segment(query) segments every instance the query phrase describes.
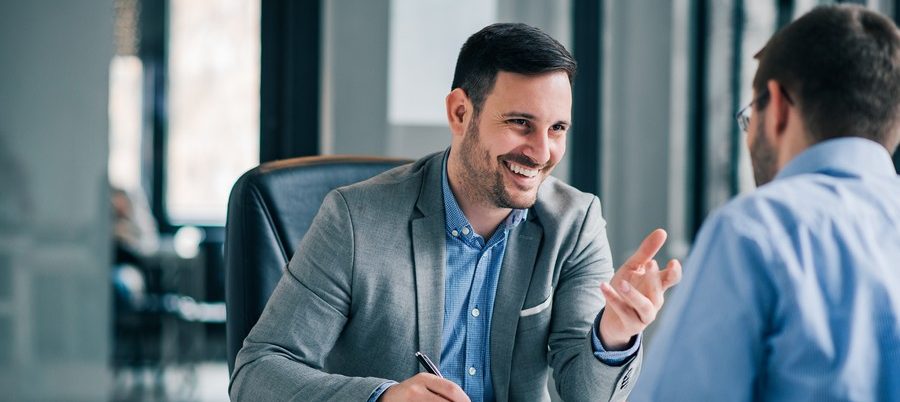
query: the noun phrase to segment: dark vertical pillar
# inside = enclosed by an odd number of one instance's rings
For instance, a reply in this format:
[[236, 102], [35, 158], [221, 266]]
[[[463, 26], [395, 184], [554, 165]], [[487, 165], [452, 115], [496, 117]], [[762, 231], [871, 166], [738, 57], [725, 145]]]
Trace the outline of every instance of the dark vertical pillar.
[[319, 154], [320, 104], [320, 71], [322, 1], [261, 0], [261, 42], [260, 125], [260, 162], [292, 157]]
[[139, 18], [139, 55], [144, 67], [144, 115], [148, 122], [148, 130], [144, 133], [147, 161], [143, 165], [144, 171], [151, 173], [141, 178], [147, 194], [153, 215], [157, 222], [160, 232], [169, 232], [173, 230], [168, 219], [165, 202], [166, 148], [167, 123], [166, 114], [166, 95], [167, 37], [168, 1], [162, 0], [144, 0], [139, 2], [140, 7]]
[[691, 11], [693, 31], [691, 43], [692, 53], [690, 70], [691, 74], [691, 103], [689, 123], [690, 165], [689, 186], [691, 193], [689, 204], [689, 223], [692, 235], [696, 235], [706, 214], [706, 195], [707, 167], [706, 156], [707, 142], [706, 115], [707, 93], [707, 62], [709, 19], [709, 0], [694, 0], [691, 4]]
[[795, 7], [794, 0], [776, 0], [777, 12], [777, 25], [778, 29], [779, 29], [787, 25], [792, 21]]
[[570, 180], [572, 185], [579, 189], [599, 196], [602, 189], [601, 163], [602, 159], [602, 29], [603, 18], [602, 1], [592, 0], [575, 0], [573, 4], [573, 21], [574, 33], [573, 38], [574, 56], [578, 63], [578, 73], [573, 90], [573, 124], [570, 144], [571, 166]]
[[[736, 111], [742, 106], [739, 103], [742, 84], [741, 79], [741, 71], [743, 51], [744, 27], [744, 4], [743, 0], [735, 0], [732, 12], [733, 29], [732, 44], [733, 51], [732, 53], [731, 68], [732, 72], [731, 79], [731, 110]], [[742, 146], [740, 129], [737, 124], [736, 120], [732, 120], [731, 129], [732, 137], [730, 145], [730, 152], [732, 160], [730, 176], [730, 191], [733, 196], [739, 193], [739, 167], [738, 163], [740, 156], [740, 147]]]

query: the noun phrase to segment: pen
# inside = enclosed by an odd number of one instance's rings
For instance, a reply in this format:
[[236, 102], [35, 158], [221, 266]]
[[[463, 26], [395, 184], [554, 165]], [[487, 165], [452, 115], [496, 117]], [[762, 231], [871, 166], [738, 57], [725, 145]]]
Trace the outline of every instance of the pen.
[[420, 364], [430, 373], [439, 377], [444, 378], [440, 372], [438, 368], [431, 360], [428, 356], [421, 352], [416, 352], [415, 355]]

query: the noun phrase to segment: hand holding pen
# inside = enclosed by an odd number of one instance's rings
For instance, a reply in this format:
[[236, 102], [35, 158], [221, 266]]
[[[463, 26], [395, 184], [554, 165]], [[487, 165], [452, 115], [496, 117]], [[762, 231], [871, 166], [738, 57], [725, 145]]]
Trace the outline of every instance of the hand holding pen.
[[440, 402], [470, 402], [469, 398], [458, 385], [444, 378], [436, 365], [424, 353], [416, 352], [415, 357], [427, 372], [420, 373], [398, 384], [389, 387], [377, 401], [382, 402], [430, 401]]

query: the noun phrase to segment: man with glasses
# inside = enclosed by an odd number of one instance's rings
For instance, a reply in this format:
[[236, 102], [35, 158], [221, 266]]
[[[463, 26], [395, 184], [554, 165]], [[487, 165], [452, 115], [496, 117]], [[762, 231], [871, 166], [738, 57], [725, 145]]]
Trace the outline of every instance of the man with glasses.
[[757, 55], [759, 65], [753, 83], [754, 101], [737, 115], [741, 128], [745, 129], [758, 189], [729, 203], [706, 221], [685, 266], [683, 283], [669, 301], [669, 308], [649, 346], [645, 368], [630, 401], [805, 401], [844, 400], [851, 401], [900, 400], [900, 211], [900, 181], [893, 168], [890, 154], [900, 142], [900, 35], [891, 20], [858, 6], [841, 5], [817, 8], [775, 34]]

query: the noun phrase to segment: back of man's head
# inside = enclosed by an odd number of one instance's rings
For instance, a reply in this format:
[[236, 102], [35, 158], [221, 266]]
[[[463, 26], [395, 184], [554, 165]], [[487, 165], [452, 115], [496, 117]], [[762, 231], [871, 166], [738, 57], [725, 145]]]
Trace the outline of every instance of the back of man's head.
[[451, 90], [458, 88], [463, 89], [472, 102], [477, 115], [484, 101], [492, 89], [499, 71], [503, 71], [527, 75], [534, 75], [556, 71], [565, 71], [571, 83], [576, 73], [576, 62], [563, 45], [539, 29], [520, 23], [497, 23], [488, 26], [469, 37], [460, 51], [455, 69]]
[[[756, 56], [759, 66], [752, 85], [758, 94], [764, 91], [768, 80], [775, 80], [780, 83], [799, 108], [812, 143], [836, 137], [855, 136], [874, 140], [893, 152], [900, 141], [900, 134], [897, 129], [900, 115], [900, 35], [894, 23], [884, 16], [856, 5], [820, 6], [776, 33]], [[764, 101], [756, 107], [761, 109], [765, 107]]]

